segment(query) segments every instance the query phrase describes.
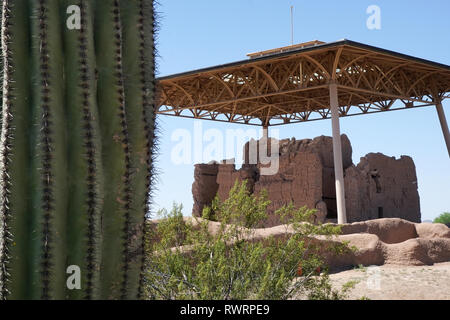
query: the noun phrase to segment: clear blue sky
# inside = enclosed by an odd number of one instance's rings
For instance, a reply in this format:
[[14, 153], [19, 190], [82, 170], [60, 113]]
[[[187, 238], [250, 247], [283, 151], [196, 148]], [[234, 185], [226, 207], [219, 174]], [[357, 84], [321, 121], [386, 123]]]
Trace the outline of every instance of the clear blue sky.
[[[290, 6], [294, 4], [294, 43], [316, 40], [330, 42], [345, 38], [450, 65], [450, 1], [444, 0], [415, 1], [397, 0], [350, 0], [342, 1], [326, 0], [318, 1], [296, 0], [160, 0], [160, 28], [158, 44], [159, 54], [159, 76], [167, 75], [209, 66], [246, 59], [246, 53], [290, 45]], [[356, 165], [362, 156], [370, 152], [381, 152], [390, 156], [410, 155], [415, 160], [423, 220], [432, 219], [444, 211], [450, 211], [450, 162], [434, 107], [416, 109], [345, 118], [341, 118], [341, 131], [349, 136], [353, 147], [353, 161]], [[155, 197], [154, 212], [159, 208], [171, 208], [173, 201], [184, 204], [184, 215], [190, 215], [192, 207], [191, 187], [193, 180], [193, 163], [176, 165], [171, 161], [171, 152], [177, 143], [170, 138], [176, 129], [194, 130], [194, 120], [174, 117], [159, 116], [160, 132], [160, 154], [158, 158], [159, 180]], [[312, 138], [321, 135], [331, 135], [331, 120], [280, 126], [280, 137]], [[381, 30], [368, 30], [366, 26], [368, 5], [378, 5], [381, 9]], [[226, 129], [249, 129], [240, 125], [202, 121], [203, 130], [215, 128], [224, 133]], [[450, 101], [446, 101], [443, 108], [450, 123]]]

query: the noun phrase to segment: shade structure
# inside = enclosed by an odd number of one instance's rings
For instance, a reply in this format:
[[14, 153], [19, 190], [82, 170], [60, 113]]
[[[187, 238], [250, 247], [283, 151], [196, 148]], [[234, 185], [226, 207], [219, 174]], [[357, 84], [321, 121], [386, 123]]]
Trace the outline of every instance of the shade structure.
[[265, 128], [272, 126], [332, 118], [333, 145], [338, 223], [346, 223], [345, 196], [339, 118], [349, 116], [430, 106], [435, 106], [450, 157], [450, 135], [442, 101], [450, 97], [450, 66], [375, 47], [348, 40], [342, 40], [337, 42], [327, 43], [317, 41], [249, 54], [250, 59], [203, 69], [158, 78], [158, 114], [252, 125], [261, 125]]
[[315, 42], [311, 45], [276, 51], [266, 54], [252, 54], [253, 58], [231, 63], [168, 76], [159, 78], [159, 114], [267, 126], [325, 119], [330, 117], [328, 84], [334, 81], [338, 87], [339, 117], [435, 105], [436, 99], [440, 100], [450, 97], [446, 94], [450, 91], [450, 67], [448, 66], [348, 40], [342, 40], [337, 42], [327, 43]]

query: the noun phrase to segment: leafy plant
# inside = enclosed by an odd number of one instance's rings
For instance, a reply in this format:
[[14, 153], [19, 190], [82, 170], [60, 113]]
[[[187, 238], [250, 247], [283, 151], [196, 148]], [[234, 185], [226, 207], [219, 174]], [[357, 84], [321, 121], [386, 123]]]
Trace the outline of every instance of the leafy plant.
[[313, 225], [307, 222], [315, 211], [304, 208], [296, 209], [292, 204], [277, 211], [283, 221], [288, 223], [280, 234], [267, 237], [260, 234], [260, 230], [254, 228], [267, 217], [266, 210], [269, 202], [265, 193], [258, 195], [249, 194], [245, 181], [241, 184], [236, 183], [230, 192], [229, 198], [223, 202], [216, 198], [211, 207], [204, 210], [204, 217], [210, 217], [213, 212], [217, 222], [199, 218], [183, 218], [180, 206], [175, 205], [171, 211], [163, 210], [159, 213], [162, 219], [150, 224], [151, 242], [148, 247], [149, 262], [146, 266], [146, 286], [148, 299], [287, 299], [303, 295], [312, 299], [338, 299], [344, 297], [344, 293], [331, 288], [322, 256], [324, 252], [342, 252], [348, 246], [334, 243], [329, 245], [315, 241], [314, 236], [320, 235], [327, 239], [340, 232], [339, 226], [329, 225]]
[[436, 218], [435, 218], [433, 222], [436, 223], [440, 223], [448, 225], [450, 224], [450, 212], [444, 212]]

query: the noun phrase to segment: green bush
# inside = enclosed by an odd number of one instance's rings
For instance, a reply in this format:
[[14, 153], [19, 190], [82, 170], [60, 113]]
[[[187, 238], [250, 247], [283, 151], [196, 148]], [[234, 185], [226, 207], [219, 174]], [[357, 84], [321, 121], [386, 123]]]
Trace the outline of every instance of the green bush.
[[439, 216], [436, 218], [435, 218], [433, 222], [435, 223], [450, 224], [450, 212], [444, 212]]
[[330, 250], [338, 253], [348, 249], [347, 244], [335, 244], [327, 246], [313, 242], [310, 237], [317, 235], [331, 236], [339, 233], [341, 228], [331, 225], [314, 225], [304, 222], [309, 221], [314, 211], [306, 208], [295, 209], [293, 205], [286, 206], [277, 211], [283, 221], [289, 224], [282, 237], [268, 237], [261, 239], [254, 239], [256, 226], [267, 217], [266, 210], [269, 202], [265, 193], [256, 196], [249, 194], [245, 183], [233, 186], [228, 200], [221, 202], [216, 198], [211, 207], [204, 210], [204, 218], [213, 215], [218, 222], [202, 219], [183, 219], [181, 206], [174, 205], [172, 211], [162, 210], [159, 214], [162, 219], [151, 228], [152, 240], [148, 245], [148, 263], [146, 269], [146, 291], [148, 298], [154, 299], [287, 299], [301, 296], [310, 299], [342, 299], [349, 288], [339, 291], [332, 288], [320, 253]]

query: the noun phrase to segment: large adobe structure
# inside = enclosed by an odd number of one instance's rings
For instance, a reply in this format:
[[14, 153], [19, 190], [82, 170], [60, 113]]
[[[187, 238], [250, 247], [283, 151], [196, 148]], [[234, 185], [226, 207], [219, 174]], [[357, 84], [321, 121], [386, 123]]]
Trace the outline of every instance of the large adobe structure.
[[[316, 138], [299, 140], [293, 139], [279, 140], [279, 171], [273, 175], [260, 175], [262, 164], [249, 164], [249, 142], [244, 147], [244, 165], [237, 171], [234, 164], [219, 163], [199, 164], [195, 166], [195, 180], [192, 187], [194, 201], [193, 216], [200, 216], [204, 206], [209, 205], [216, 194], [223, 200], [227, 198], [230, 190], [236, 181], [246, 180], [250, 192], [258, 194], [263, 188], [267, 190], [271, 203], [268, 209], [269, 219], [265, 222], [264, 228], [281, 224], [274, 212], [282, 206], [292, 201], [296, 207], [306, 206], [317, 210], [316, 218], [320, 221], [336, 221], [337, 216], [332, 137], [321, 136]], [[359, 164], [354, 165], [352, 161], [352, 147], [347, 136], [342, 134], [341, 138], [346, 196], [347, 218], [349, 223], [381, 218], [400, 218], [419, 223], [421, 219], [417, 180], [414, 162], [409, 156], [402, 156], [398, 159], [378, 153], [371, 153], [362, 158]]]

